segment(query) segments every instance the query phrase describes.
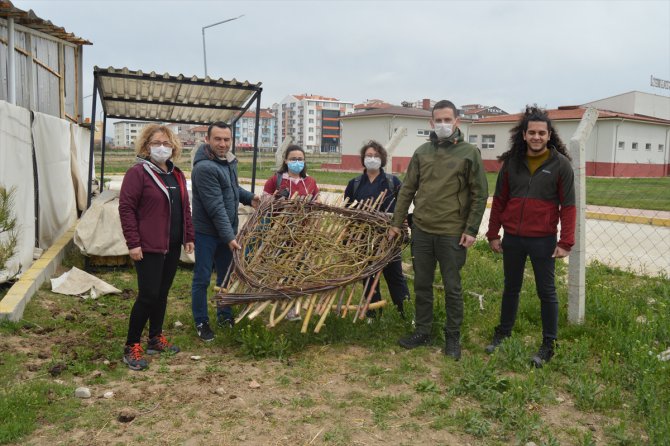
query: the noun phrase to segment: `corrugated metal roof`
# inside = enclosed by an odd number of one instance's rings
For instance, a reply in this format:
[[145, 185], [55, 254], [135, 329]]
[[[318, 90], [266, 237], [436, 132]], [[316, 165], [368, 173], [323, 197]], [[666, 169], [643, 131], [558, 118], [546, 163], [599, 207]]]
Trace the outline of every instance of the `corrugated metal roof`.
[[0, 0], [0, 17], [5, 18], [13, 18], [15, 23], [19, 24], [28, 28], [33, 29], [65, 41], [78, 45], [93, 45], [90, 41], [86, 40], [66, 31], [63, 27], [58, 27], [51, 22], [38, 17], [32, 10], [26, 11], [17, 8], [8, 0]]
[[205, 78], [189, 77], [182, 74], [175, 76], [169, 74], [145, 73], [141, 71], [133, 71], [126, 68], [118, 69], [110, 67], [105, 69], [95, 66], [94, 72], [104, 109], [108, 117], [112, 118], [146, 120], [180, 123], [208, 124], [217, 121], [231, 122], [239, 115], [248, 109], [256, 94], [262, 91], [261, 84], [244, 81]]

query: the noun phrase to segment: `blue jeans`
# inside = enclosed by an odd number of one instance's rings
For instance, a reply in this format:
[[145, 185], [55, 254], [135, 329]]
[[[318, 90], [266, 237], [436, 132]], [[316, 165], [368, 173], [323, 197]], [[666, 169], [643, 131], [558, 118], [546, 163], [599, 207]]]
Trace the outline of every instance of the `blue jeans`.
[[[192, 310], [194, 321], [196, 325], [209, 321], [207, 306], [207, 291], [210, 285], [213, 266], [215, 266], [217, 275], [216, 284], [225, 287], [227, 284], [223, 282], [232, 261], [232, 253], [227, 244], [218, 237], [202, 233], [195, 232], [195, 263], [193, 271], [192, 290]], [[221, 318], [228, 319], [233, 317], [233, 313], [230, 307], [217, 308], [217, 318]]]

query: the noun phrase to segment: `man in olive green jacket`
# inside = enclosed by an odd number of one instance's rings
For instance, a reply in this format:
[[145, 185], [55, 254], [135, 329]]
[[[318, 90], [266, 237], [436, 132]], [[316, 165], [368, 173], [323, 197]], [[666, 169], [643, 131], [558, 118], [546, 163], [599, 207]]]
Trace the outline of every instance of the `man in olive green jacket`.
[[466, 261], [466, 251], [475, 241], [485, 208], [488, 195], [488, 188], [479, 148], [463, 141], [464, 136], [458, 127], [459, 122], [457, 109], [451, 101], [442, 100], [433, 107], [431, 123], [434, 131], [430, 136], [430, 141], [420, 146], [415, 152], [409, 164], [404, 182], [399, 192], [389, 236], [397, 236], [407, 215], [410, 204], [414, 201], [414, 207], [412, 227], [412, 250], [414, 273], [414, 287], [416, 302], [416, 331], [398, 341], [401, 346], [410, 349], [430, 343], [433, 318], [433, 282], [436, 264], [439, 262], [445, 293], [445, 304], [447, 316], [445, 327], [445, 354], [456, 360], [460, 359], [460, 328], [463, 318], [463, 304], [460, 271]]

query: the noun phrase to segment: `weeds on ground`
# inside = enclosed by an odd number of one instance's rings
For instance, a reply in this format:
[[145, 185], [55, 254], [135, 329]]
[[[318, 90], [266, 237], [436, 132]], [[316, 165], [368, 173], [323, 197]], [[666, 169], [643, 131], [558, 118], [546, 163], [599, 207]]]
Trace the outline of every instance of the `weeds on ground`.
[[[426, 438], [424, 430], [448, 432], [471, 444], [576, 444], [664, 444], [670, 436], [670, 366], [655, 356], [670, 346], [670, 281], [666, 278], [639, 277], [594, 263], [587, 271], [586, 324], [579, 326], [567, 325], [566, 286], [560, 286], [559, 344], [555, 358], [542, 370], [531, 369], [529, 359], [541, 341], [540, 311], [530, 268], [526, 272], [515, 332], [490, 356], [483, 351], [497, 323], [502, 282], [501, 258], [491, 253], [482, 241], [471, 250], [463, 274], [465, 318], [462, 330], [463, 358], [457, 364], [439, 353], [443, 344], [444, 298], [441, 289], [436, 290], [432, 345], [407, 352], [396, 346], [397, 338], [412, 330], [413, 306], [409, 303], [405, 320], [390, 306], [371, 325], [330, 317], [320, 334], [302, 335], [298, 324], [284, 323], [269, 331], [262, 320], [243, 321], [231, 330], [218, 330], [214, 343], [205, 345], [195, 335], [191, 319], [189, 295], [191, 271], [180, 268], [170, 295], [165, 327], [169, 339], [184, 350], [209, 355], [201, 373], [226, 377], [235, 363], [254, 363], [257, 368], [272, 370], [270, 383], [280, 389], [296, 389], [292, 398], [276, 399], [269, 392], [266, 407], [288, 407], [298, 412], [305, 423], [320, 424], [330, 420], [321, 437], [326, 444], [350, 444], [357, 431], [345, 421], [352, 412], [370, 420], [366, 428], [380, 435], [398, 430], [418, 441]], [[21, 322], [0, 322], [0, 443], [19, 442], [44, 423], [61, 434], [76, 427], [100, 430], [103, 426], [95, 410], [87, 411], [72, 397], [76, 381], [91, 385], [119, 380], [126, 386], [147, 382], [147, 375], [130, 373], [120, 361], [137, 280], [132, 269], [99, 271], [97, 275], [128, 293], [85, 301], [40, 290], [30, 303]], [[174, 358], [166, 355], [152, 362], [150, 367], [171, 384], [179, 384], [179, 377], [172, 374]], [[347, 391], [314, 383], [334, 370], [351, 389]], [[238, 410], [226, 429], [233, 429], [249, 413]], [[584, 427], [581, 420], [598, 419], [593, 431]], [[556, 275], [563, 281], [567, 268], [560, 262]], [[42, 346], [37, 352], [20, 348], [23, 343]], [[84, 263], [75, 255], [66, 261], [69, 265]], [[233, 410], [220, 420], [222, 426], [233, 414]], [[194, 406], [192, 416], [196, 418], [199, 412]]]

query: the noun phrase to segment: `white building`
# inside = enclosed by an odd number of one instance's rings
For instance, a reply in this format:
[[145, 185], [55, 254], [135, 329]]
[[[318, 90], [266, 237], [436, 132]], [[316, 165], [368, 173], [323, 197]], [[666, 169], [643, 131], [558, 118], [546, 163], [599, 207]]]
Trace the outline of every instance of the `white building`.
[[641, 115], [663, 119], [670, 120], [670, 97], [652, 94], [636, 91], [630, 92], [583, 104], [584, 107], [589, 106], [604, 110], [615, 111], [632, 115]]
[[[635, 177], [654, 177], [670, 175], [670, 120], [639, 113], [631, 113], [611, 109], [616, 107], [635, 112], [640, 111], [661, 115], [670, 109], [670, 99], [637, 92], [633, 92], [591, 103], [587, 105], [603, 104], [611, 110], [598, 109], [599, 117], [586, 144], [586, 174], [592, 176]], [[484, 118], [469, 124], [466, 135], [468, 141], [480, 147], [485, 166], [488, 171], [497, 171], [500, 166], [496, 158], [509, 148], [509, 132], [520, 119], [521, 114], [516, 114]], [[567, 106], [547, 111], [556, 130], [566, 146], [574, 133], [586, 109], [586, 106]]]
[[151, 122], [122, 120], [114, 123], [114, 145], [118, 147], [124, 147], [133, 148], [136, 139], [139, 135], [144, 127], [153, 123]]
[[340, 152], [340, 117], [352, 113], [354, 109], [354, 103], [341, 101], [335, 98], [303, 94], [305, 95], [289, 95], [278, 104], [273, 104], [273, 111], [276, 118], [277, 145], [281, 145], [286, 137], [291, 136], [294, 144], [300, 145], [308, 152], [314, 153], [319, 152]]
[[341, 117], [342, 131], [342, 153], [340, 165], [326, 165], [326, 167], [357, 171], [362, 169], [360, 158], [360, 150], [364, 144], [370, 140], [374, 140], [386, 147], [396, 129], [407, 128], [407, 134], [401, 141], [389, 158], [386, 168], [389, 172], [404, 172], [415, 149], [428, 140], [429, 135], [432, 130], [430, 125], [431, 111], [407, 107], [393, 106], [385, 108], [369, 110]]

